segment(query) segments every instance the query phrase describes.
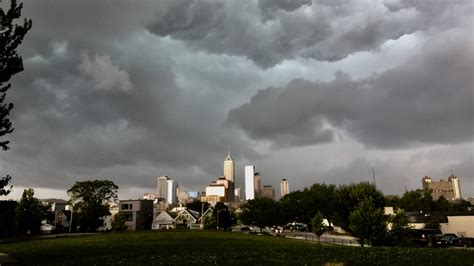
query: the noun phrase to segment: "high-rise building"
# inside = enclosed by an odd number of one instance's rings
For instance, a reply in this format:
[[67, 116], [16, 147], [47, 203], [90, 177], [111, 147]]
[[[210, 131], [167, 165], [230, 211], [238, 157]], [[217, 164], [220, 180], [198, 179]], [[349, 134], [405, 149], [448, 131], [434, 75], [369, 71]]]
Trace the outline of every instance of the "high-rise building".
[[159, 201], [162, 201], [171, 204], [176, 204], [177, 198], [177, 183], [173, 180], [172, 180], [167, 176], [162, 176], [157, 178], [157, 197]]
[[261, 187], [261, 179], [260, 172], [259, 174], [258, 172], [254, 174], [254, 188], [255, 192], [254, 194], [256, 198], [262, 197], [261, 196], [261, 192], [262, 194]]
[[282, 179], [280, 183], [281, 195], [281, 197], [283, 197], [289, 193], [289, 185], [287, 180], [286, 179]]
[[205, 200], [203, 201], [211, 202], [211, 204], [217, 202], [234, 202], [234, 184], [223, 176], [212, 182], [206, 187], [205, 195], [200, 198]]
[[254, 180], [255, 172], [255, 167], [252, 165], [248, 165], [246, 166], [245, 167], [245, 198], [246, 200], [250, 200], [255, 199], [255, 184]]
[[227, 157], [225, 158], [223, 167], [224, 173], [225, 178], [230, 181], [234, 183], [235, 183], [235, 173], [234, 162], [230, 155], [230, 151], [229, 149]]
[[234, 191], [234, 201], [236, 202], [240, 202], [241, 200], [241, 188], [239, 187], [237, 188], [235, 188]]
[[442, 196], [448, 200], [457, 200], [461, 199], [461, 193], [459, 180], [458, 176], [450, 175], [447, 180], [442, 179], [438, 182], [434, 182], [431, 177], [427, 176], [422, 178], [422, 186], [424, 190], [430, 190], [432, 196], [435, 200]]
[[275, 200], [275, 191], [272, 187], [271, 185], [264, 185], [263, 187], [261, 196], [264, 197], [269, 198]]
[[168, 187], [168, 183], [169, 177], [167, 176], [162, 176], [157, 178], [157, 198], [160, 199], [167, 199]]
[[167, 194], [166, 202], [170, 204], [176, 204], [177, 202], [177, 190], [178, 186], [176, 182], [175, 181], [170, 179], [171, 180], [167, 180], [168, 191]]

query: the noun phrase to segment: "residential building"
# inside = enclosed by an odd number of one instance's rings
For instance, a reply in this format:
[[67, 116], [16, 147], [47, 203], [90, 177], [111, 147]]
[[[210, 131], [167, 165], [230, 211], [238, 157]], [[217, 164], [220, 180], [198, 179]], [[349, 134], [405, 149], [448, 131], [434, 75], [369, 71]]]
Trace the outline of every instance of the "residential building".
[[139, 230], [146, 230], [151, 229], [151, 226], [153, 218], [153, 200], [147, 200], [140, 199], [136, 200], [121, 200], [119, 203], [119, 211], [125, 218], [128, 229], [132, 231]]
[[422, 186], [424, 190], [430, 190], [433, 198], [435, 200], [442, 196], [448, 200], [461, 200], [461, 192], [459, 180], [458, 176], [450, 175], [447, 180], [442, 179], [438, 182], [433, 181], [431, 177], [427, 176], [422, 178]]
[[260, 172], [259, 174], [258, 172], [254, 174], [254, 188], [255, 192], [254, 195], [257, 199], [258, 198], [262, 196], [261, 185], [261, 179]]
[[264, 185], [263, 187], [261, 196], [267, 198], [275, 200], [275, 191], [272, 187], [271, 185]]
[[281, 198], [282, 197], [283, 197], [288, 194], [289, 194], [289, 185], [287, 180], [283, 178], [280, 183]]
[[245, 167], [245, 198], [246, 200], [250, 200], [255, 199], [255, 183], [254, 179], [255, 175], [255, 167], [252, 165], [248, 165], [246, 166]]
[[175, 228], [174, 218], [176, 217], [176, 213], [173, 213], [165, 211], [160, 211], [155, 217], [152, 224], [152, 228], [153, 230], [166, 229], [171, 229]]
[[234, 162], [230, 155], [230, 151], [229, 149], [228, 154], [224, 161], [223, 168], [224, 177], [228, 180], [234, 183], [235, 183], [235, 173]]

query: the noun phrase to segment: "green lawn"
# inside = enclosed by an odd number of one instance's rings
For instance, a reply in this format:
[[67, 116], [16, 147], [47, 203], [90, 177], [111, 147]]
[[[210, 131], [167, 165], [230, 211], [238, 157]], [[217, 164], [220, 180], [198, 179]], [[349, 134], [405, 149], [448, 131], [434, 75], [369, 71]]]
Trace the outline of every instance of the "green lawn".
[[249, 235], [238, 233], [195, 231], [143, 231], [137, 232], [113, 233], [84, 236], [54, 238], [50, 239], [38, 239], [0, 244], [0, 252], [12, 254], [18, 259], [20, 264], [46, 264], [83, 265], [126, 264], [143, 265], [162, 264], [166, 265], [209, 264], [238, 264], [253, 265], [257, 264], [312, 265], [318, 265], [328, 263], [344, 263], [348, 265], [388, 264], [409, 265], [425, 265], [429, 264], [442, 265], [474, 265], [474, 251], [460, 249], [456, 250], [443, 248], [436, 249], [428, 248], [371, 248], [349, 247], [333, 245], [321, 245], [297, 240], [265, 236]]

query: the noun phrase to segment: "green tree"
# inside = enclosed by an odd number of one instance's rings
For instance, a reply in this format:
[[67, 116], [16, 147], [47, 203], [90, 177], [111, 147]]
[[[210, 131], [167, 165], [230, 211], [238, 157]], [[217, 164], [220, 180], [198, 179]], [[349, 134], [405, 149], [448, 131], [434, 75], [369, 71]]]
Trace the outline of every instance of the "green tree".
[[112, 181], [106, 180], [94, 180], [92, 181], [88, 181], [76, 182], [67, 192], [70, 198], [70, 202], [73, 206], [74, 213], [73, 215], [76, 219], [81, 231], [94, 231], [98, 228], [103, 225], [103, 218], [110, 214], [108, 207], [110, 202], [115, 202], [117, 198], [118, 187]]
[[389, 217], [390, 228], [389, 232], [389, 238], [391, 243], [386, 243], [389, 244], [399, 246], [409, 246], [413, 245], [412, 240], [412, 228], [409, 226], [407, 217], [405, 211], [400, 209], [394, 214]]
[[352, 236], [356, 237], [362, 247], [366, 242], [370, 245], [381, 243], [384, 243], [385, 239], [387, 235], [387, 225], [386, 218], [382, 209], [376, 205], [372, 198], [366, 198], [361, 201], [359, 205], [355, 210], [350, 213], [349, 218], [349, 225], [351, 232]]
[[[27, 32], [31, 29], [32, 24], [31, 20], [24, 19], [23, 24], [16, 24], [15, 20], [21, 17], [22, 4], [17, 5], [16, 0], [11, 0], [9, 10], [5, 12], [1, 7], [0, 10], [0, 137], [13, 132], [12, 124], [9, 118], [10, 111], [14, 108], [13, 103], [5, 102], [7, 92], [11, 86], [9, 82], [10, 78], [23, 70], [22, 58], [18, 55], [17, 50]], [[7, 187], [12, 177], [8, 175], [0, 178], [0, 196], [7, 195], [11, 192], [12, 186]], [[0, 148], [4, 150], [9, 150], [9, 140], [0, 140]]]
[[203, 222], [205, 231], [206, 230], [212, 230], [216, 229], [217, 226], [216, 217], [217, 216], [211, 215], [203, 217], [205, 218]]
[[241, 206], [241, 212], [239, 215], [239, 219], [243, 224], [250, 225], [258, 226], [261, 231], [264, 227], [268, 226], [281, 225], [281, 213], [277, 202], [272, 199], [266, 198], [255, 198], [257, 199], [250, 200]]
[[21, 235], [30, 234], [39, 234], [42, 220], [46, 218], [47, 211], [50, 207], [42, 204], [39, 199], [34, 197], [34, 190], [31, 188], [28, 189], [25, 189], [20, 200], [15, 212], [17, 228], [17, 232]]
[[322, 212], [318, 211], [315, 216], [311, 221], [311, 224], [313, 233], [317, 235], [318, 237], [318, 238], [328, 230], [328, 228], [324, 223], [324, 216]]
[[124, 216], [119, 212], [120, 213], [115, 214], [111, 222], [111, 226], [113, 231], [126, 231], [127, 229], [126, 220]]
[[379, 191], [378, 191], [374, 185], [367, 182], [357, 183], [359, 184], [342, 185], [337, 188], [335, 192], [335, 213], [333, 218], [333, 222], [337, 225], [341, 226], [345, 231], [351, 232], [351, 228], [349, 226], [349, 214], [359, 207], [360, 203], [370, 198], [376, 208], [383, 208], [385, 204], [385, 200], [383, 194]]
[[419, 190], [405, 192], [399, 201], [399, 207], [406, 211], [413, 211], [420, 212], [418, 211], [426, 212], [430, 212], [434, 210], [435, 204], [431, 195], [431, 191], [418, 189]]

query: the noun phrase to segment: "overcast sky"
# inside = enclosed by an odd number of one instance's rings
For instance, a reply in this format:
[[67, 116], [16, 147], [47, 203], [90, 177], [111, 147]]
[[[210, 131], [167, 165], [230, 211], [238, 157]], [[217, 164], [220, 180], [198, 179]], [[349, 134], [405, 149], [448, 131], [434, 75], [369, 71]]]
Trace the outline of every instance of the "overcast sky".
[[[318, 183], [343, 184], [372, 180], [372, 163], [375, 169], [377, 187], [387, 194], [398, 194], [421, 187], [421, 178], [426, 175], [438, 180], [453, 173], [460, 177], [462, 196], [474, 196], [474, 4], [472, 0], [352, 0], [270, 0], [228, 1], [175, 0], [159, 1], [32, 1], [24, 1], [23, 15], [34, 22], [21, 47], [25, 71], [15, 76], [7, 99], [15, 104], [11, 118], [16, 131], [6, 137], [11, 141], [11, 150], [0, 153], [1, 175], [11, 174], [14, 191], [6, 198], [19, 198], [24, 187], [34, 187], [38, 197], [66, 197], [66, 190], [77, 181], [93, 179], [110, 179], [118, 185], [120, 198], [139, 198], [143, 193], [156, 191], [156, 176], [169, 175], [185, 190], [200, 191], [211, 181], [223, 174], [223, 163], [229, 145], [236, 164], [236, 186], [243, 186], [245, 164], [253, 164], [262, 176], [262, 184], [274, 185], [279, 195], [279, 181], [286, 177], [292, 191]], [[0, 5], [5, 9], [9, 1], [5, 0]]]

